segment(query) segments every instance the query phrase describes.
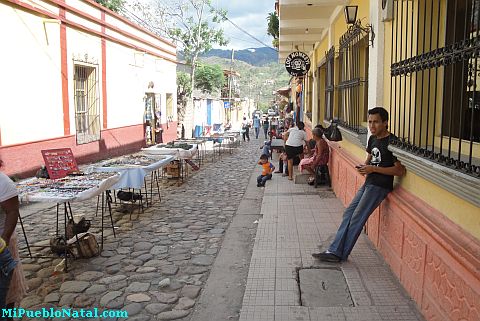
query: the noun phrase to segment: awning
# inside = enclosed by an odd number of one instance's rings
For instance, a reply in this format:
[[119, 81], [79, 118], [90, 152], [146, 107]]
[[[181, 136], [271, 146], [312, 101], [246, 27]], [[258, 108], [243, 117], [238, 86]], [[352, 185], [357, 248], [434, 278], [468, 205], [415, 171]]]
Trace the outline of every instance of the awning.
[[289, 97], [290, 96], [291, 88], [288, 86], [284, 87], [283, 87], [276, 90], [276, 93], [286, 97]]

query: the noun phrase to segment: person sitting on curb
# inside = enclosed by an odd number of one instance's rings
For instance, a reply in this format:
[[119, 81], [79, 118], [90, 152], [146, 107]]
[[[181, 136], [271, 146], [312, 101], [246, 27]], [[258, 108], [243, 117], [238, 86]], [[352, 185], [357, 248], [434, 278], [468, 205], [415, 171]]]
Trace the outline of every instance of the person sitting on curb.
[[275, 166], [269, 162], [269, 156], [265, 154], [262, 154], [259, 161], [258, 160], [258, 164], [262, 166], [262, 173], [261, 175], [257, 177], [257, 187], [264, 187], [267, 180], [270, 180], [272, 177], [272, 173], [275, 168]]
[[398, 138], [388, 131], [388, 113], [383, 107], [376, 107], [368, 111], [368, 125], [372, 136], [369, 138], [366, 150], [368, 154], [364, 164], [356, 166], [358, 172], [366, 177], [364, 185], [360, 188], [348, 207], [344, 212], [343, 218], [334, 240], [326, 251], [319, 253], [313, 253], [312, 256], [326, 262], [336, 262], [346, 261], [352, 250], [368, 218], [393, 189], [393, 182], [394, 176], [403, 176], [405, 172], [405, 168], [397, 159], [388, 148], [390, 142]]

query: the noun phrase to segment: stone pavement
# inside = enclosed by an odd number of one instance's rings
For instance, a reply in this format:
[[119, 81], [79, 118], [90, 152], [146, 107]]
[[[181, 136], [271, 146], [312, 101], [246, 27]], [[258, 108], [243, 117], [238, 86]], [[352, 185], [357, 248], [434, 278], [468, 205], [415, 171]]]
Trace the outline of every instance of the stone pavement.
[[[326, 187], [316, 188], [303, 184], [294, 184], [275, 174], [272, 180], [267, 182], [261, 206], [262, 217], [259, 223], [255, 240], [241, 312], [240, 321], [373, 321], [377, 320], [406, 321], [419, 321], [423, 320], [414, 303], [408, 296], [383, 260], [373, 248], [365, 235], [361, 235], [348, 261], [342, 264], [323, 263], [313, 258], [310, 253], [325, 249], [333, 238], [342, 217], [343, 207], [332, 191]], [[348, 284], [339, 292], [337, 284]]]
[[[155, 203], [143, 213], [134, 212], [131, 221], [129, 215], [113, 211], [117, 235], [114, 239], [111, 228], [105, 228], [106, 238], [104, 249], [99, 257], [73, 261], [68, 273], [55, 273], [55, 266], [61, 263], [61, 259], [41, 258], [22, 258], [30, 290], [27, 297], [21, 302], [21, 308], [61, 307], [115, 309], [126, 309], [129, 314], [128, 320], [167, 320], [176, 319], [189, 320], [191, 311], [207, 279], [228, 227], [242, 198], [258, 156], [258, 144], [242, 144], [232, 155], [224, 154], [220, 160], [208, 164], [193, 174], [179, 187], [174, 180], [164, 180], [162, 188], [162, 201]], [[48, 238], [55, 233], [55, 207], [33, 204], [21, 208], [29, 241], [37, 245], [48, 245]], [[80, 203], [71, 203], [75, 217], [83, 216], [94, 219], [93, 225], [99, 225], [99, 216], [94, 218], [96, 199]], [[34, 249], [34, 253], [49, 254], [48, 246], [45, 250]], [[24, 243], [20, 227], [17, 231], [22, 247]]]
[[[156, 202], [143, 213], [135, 212], [130, 221], [129, 215], [113, 211], [117, 237], [113, 237], [111, 229], [105, 228], [107, 236], [104, 250], [99, 257], [74, 261], [68, 273], [55, 273], [55, 267], [61, 260], [44, 258], [22, 259], [30, 288], [28, 295], [21, 303], [22, 308], [58, 307], [125, 309], [129, 312], [129, 320], [174, 320], [193, 321], [240, 320], [244, 321], [283, 320], [364, 320], [423, 321], [411, 301], [365, 237], [361, 237], [348, 262], [341, 265], [321, 264], [310, 256], [311, 252], [318, 251], [318, 244], [326, 245], [333, 235], [340, 220], [343, 207], [329, 189], [295, 184], [276, 174], [265, 188], [256, 188], [256, 178], [261, 168], [256, 165], [260, 152], [261, 139], [249, 143], [243, 144], [231, 155], [224, 155], [221, 160], [204, 166], [179, 187], [175, 181], [165, 180], [162, 185], [162, 202]], [[55, 231], [54, 208], [36, 204], [21, 208], [30, 242], [43, 246]], [[75, 216], [94, 217], [96, 200], [72, 205]], [[314, 294], [322, 289], [331, 300], [326, 305]], [[334, 271], [333, 280], [346, 282], [349, 287], [336, 286], [326, 275]], [[93, 224], [98, 225], [100, 217], [96, 217]], [[313, 272], [327, 272], [320, 276]], [[337, 287], [337, 292], [327, 291]]]

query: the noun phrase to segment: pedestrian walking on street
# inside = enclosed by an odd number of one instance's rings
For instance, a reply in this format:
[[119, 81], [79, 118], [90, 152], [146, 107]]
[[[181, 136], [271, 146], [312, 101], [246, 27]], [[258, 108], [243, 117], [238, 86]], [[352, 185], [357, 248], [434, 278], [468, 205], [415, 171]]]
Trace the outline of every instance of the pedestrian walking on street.
[[250, 141], [249, 132], [250, 125], [246, 118], [247, 117], [243, 117], [242, 126], [242, 131], [243, 141], [246, 141], [246, 138], [248, 142]]
[[255, 130], [255, 134], [257, 140], [258, 139], [260, 127], [260, 120], [256, 115], [253, 120], [253, 126]]
[[270, 180], [272, 177], [272, 173], [275, 169], [275, 166], [271, 163], [269, 162], [269, 158], [267, 154], [262, 154], [259, 161], [258, 160], [258, 164], [262, 166], [262, 173], [261, 175], [257, 177], [257, 187], [264, 187], [267, 180]]
[[376, 107], [368, 111], [368, 125], [372, 136], [369, 138], [366, 150], [368, 154], [364, 164], [356, 166], [358, 172], [366, 177], [364, 185], [360, 188], [350, 204], [344, 212], [342, 221], [334, 239], [327, 251], [319, 253], [313, 253], [312, 256], [318, 258], [322, 261], [333, 262], [337, 262], [346, 261], [352, 250], [368, 218], [393, 189], [393, 182], [394, 176], [403, 176], [405, 172], [405, 168], [397, 159], [388, 148], [389, 143], [397, 139], [395, 135], [391, 134], [388, 130], [388, 113], [383, 107]]
[[268, 119], [265, 119], [263, 122], [262, 126], [263, 126], [265, 140], [266, 139], [268, 138], [269, 122]]

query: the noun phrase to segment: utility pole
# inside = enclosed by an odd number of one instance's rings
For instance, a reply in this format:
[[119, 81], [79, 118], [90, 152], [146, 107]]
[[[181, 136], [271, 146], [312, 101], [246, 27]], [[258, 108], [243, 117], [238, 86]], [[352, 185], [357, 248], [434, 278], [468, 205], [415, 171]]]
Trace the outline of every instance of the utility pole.
[[231, 61], [229, 77], [229, 99], [230, 109], [229, 107], [230, 113], [230, 117], [226, 120], [229, 122], [231, 121], [232, 109], [232, 85], [233, 87], [232, 81], [233, 71], [234, 53], [234, 49], [232, 49], [231, 57]]

